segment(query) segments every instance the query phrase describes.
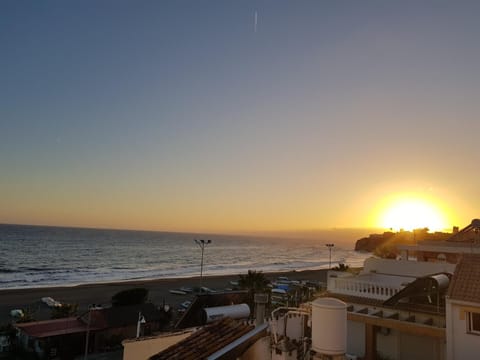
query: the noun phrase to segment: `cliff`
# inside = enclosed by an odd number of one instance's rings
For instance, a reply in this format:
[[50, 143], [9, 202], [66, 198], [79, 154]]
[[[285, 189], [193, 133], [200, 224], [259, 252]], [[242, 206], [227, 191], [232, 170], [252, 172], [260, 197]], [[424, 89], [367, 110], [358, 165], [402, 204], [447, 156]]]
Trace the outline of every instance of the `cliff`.
[[367, 237], [362, 238], [356, 241], [355, 246], [355, 251], [363, 251], [372, 252], [378, 247], [384, 244], [396, 234], [392, 232], [385, 232], [382, 234], [371, 234]]

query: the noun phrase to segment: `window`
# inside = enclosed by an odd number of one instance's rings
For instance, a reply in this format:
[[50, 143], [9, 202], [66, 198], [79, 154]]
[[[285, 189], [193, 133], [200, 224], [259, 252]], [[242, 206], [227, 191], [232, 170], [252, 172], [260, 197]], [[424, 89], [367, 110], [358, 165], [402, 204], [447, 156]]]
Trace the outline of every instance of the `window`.
[[473, 312], [469, 312], [468, 314], [468, 318], [467, 331], [470, 333], [476, 334], [480, 335], [480, 313]]

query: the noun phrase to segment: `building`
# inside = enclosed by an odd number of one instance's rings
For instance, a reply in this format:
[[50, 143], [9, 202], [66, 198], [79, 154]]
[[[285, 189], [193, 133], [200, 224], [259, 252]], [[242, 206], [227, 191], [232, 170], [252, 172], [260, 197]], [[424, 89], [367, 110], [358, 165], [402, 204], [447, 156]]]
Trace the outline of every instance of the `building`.
[[162, 309], [158, 309], [152, 303], [127, 306], [106, 308], [94, 308], [80, 316], [58, 319], [14, 324], [18, 331], [18, 340], [23, 349], [36, 354], [40, 357], [47, 356], [70, 356], [84, 353], [88, 337], [88, 352], [103, 351], [113, 349], [120, 346], [123, 339], [135, 337], [139, 326], [139, 313], [146, 322], [140, 326], [141, 334], [148, 334], [159, 329], [168, 322], [168, 314]]
[[460, 231], [456, 230], [451, 237], [444, 241], [421, 241], [414, 245], [399, 245], [398, 247], [401, 253], [401, 258], [407, 260], [413, 255], [417, 261], [430, 262], [442, 262], [457, 263], [463, 253], [473, 253], [480, 254], [480, 219], [473, 219], [471, 223]]
[[[195, 331], [191, 335], [166, 349], [150, 357], [149, 360], [179, 360], [220, 359], [224, 360], [231, 359], [256, 359], [255, 350], [250, 349], [259, 339], [266, 336], [267, 324], [256, 327], [243, 321], [237, 321], [227, 317], [214, 322]], [[249, 351], [253, 355], [244, 355]]]
[[464, 360], [473, 360], [479, 358], [480, 342], [480, 254], [464, 254], [460, 260], [455, 271], [446, 301], [447, 356], [447, 360], [461, 359]]
[[362, 272], [358, 275], [342, 272], [329, 271], [326, 296], [338, 299], [346, 303], [347, 309], [347, 353], [362, 359], [374, 359], [381, 357], [392, 359], [444, 359], [446, 339], [445, 328], [445, 296], [456, 265], [447, 263], [433, 263], [387, 259], [368, 258], [365, 262]]
[[[400, 360], [432, 359], [437, 360], [477, 360], [480, 347], [480, 255], [477, 251], [480, 220], [473, 220], [471, 224], [455, 234], [448, 241], [437, 241], [431, 244], [420, 244], [418, 249], [403, 246], [403, 256], [397, 259], [370, 258], [365, 261], [362, 271], [358, 274], [342, 271], [327, 271], [327, 290], [313, 301], [296, 308], [282, 307], [273, 311], [265, 324], [261, 315], [257, 315], [256, 326], [244, 322], [224, 319], [217, 323], [191, 330], [189, 334], [169, 334], [178, 338], [179, 342], [163, 347], [157, 354], [142, 359], [159, 360], [169, 358], [176, 359], [175, 354], [189, 354], [179, 358], [211, 359], [308, 360], [375, 360], [379, 359]], [[407, 254], [411, 250], [416, 252], [418, 259]], [[186, 324], [199, 317], [194, 315], [190, 320], [182, 319]], [[206, 303], [198, 302], [196, 309], [200, 310]], [[159, 341], [165, 343], [169, 335], [163, 335]], [[208, 332], [220, 332], [218, 339]], [[264, 314], [264, 310], [257, 308], [255, 314]], [[265, 301], [258, 301], [256, 307], [265, 305]], [[215, 326], [225, 326], [224, 331]]]

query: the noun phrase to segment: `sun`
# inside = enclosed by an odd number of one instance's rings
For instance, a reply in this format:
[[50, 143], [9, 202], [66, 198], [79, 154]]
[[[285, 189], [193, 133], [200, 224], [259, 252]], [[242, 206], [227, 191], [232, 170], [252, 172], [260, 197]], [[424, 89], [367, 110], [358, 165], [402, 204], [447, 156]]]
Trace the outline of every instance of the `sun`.
[[379, 221], [381, 227], [385, 228], [389, 228], [397, 231], [402, 229], [409, 231], [421, 228], [427, 228], [431, 231], [443, 231], [448, 227], [446, 219], [439, 206], [434, 203], [424, 199], [414, 198], [397, 198], [388, 201], [380, 212]]

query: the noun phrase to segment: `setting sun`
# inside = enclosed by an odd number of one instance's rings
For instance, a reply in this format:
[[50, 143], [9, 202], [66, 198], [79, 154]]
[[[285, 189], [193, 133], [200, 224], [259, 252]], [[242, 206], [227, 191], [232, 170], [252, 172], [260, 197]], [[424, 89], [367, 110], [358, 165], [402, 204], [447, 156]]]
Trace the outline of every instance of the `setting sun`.
[[422, 199], [410, 198], [398, 198], [386, 203], [383, 210], [381, 210], [379, 217], [379, 222], [380, 226], [394, 230], [411, 230], [419, 228], [427, 228], [431, 231], [440, 231], [445, 230], [448, 226], [446, 218], [440, 208], [433, 203]]

